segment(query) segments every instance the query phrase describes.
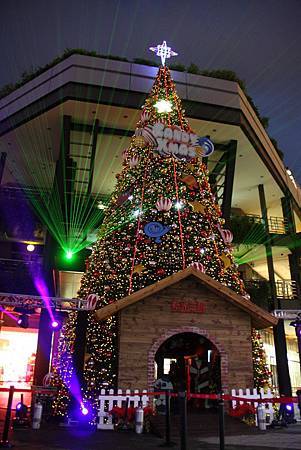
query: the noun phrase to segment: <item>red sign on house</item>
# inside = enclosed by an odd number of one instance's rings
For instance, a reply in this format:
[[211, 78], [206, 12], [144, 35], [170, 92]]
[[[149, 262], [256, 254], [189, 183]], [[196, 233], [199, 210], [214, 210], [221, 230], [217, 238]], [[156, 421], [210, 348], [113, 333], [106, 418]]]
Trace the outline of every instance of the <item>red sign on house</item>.
[[173, 300], [171, 304], [171, 311], [173, 312], [190, 313], [194, 313], [201, 314], [205, 312], [205, 304], [197, 301], [181, 301]]

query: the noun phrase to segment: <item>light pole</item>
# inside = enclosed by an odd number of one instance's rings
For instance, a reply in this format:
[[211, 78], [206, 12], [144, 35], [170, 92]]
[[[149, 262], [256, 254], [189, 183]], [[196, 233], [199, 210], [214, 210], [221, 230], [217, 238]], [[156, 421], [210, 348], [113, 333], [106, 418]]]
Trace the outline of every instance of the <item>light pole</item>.
[[301, 313], [298, 313], [295, 319], [291, 323], [290, 321], [290, 326], [294, 326], [298, 344], [299, 359], [300, 365], [300, 373], [301, 371]]

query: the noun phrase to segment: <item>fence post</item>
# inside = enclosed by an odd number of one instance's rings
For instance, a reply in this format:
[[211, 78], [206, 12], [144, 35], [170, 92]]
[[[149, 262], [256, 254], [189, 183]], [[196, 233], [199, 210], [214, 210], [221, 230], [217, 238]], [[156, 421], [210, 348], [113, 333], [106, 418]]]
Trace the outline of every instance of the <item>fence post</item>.
[[0, 444], [1, 449], [2, 448], [9, 448], [13, 447], [13, 443], [12, 445], [8, 440], [8, 437], [10, 425], [11, 411], [14, 392], [14, 386], [10, 386], [6, 414], [5, 418], [4, 427]]
[[180, 435], [181, 440], [181, 444], [180, 449], [183, 450], [187, 450], [187, 398], [186, 391], [184, 392], [179, 392], [178, 397], [179, 395], [180, 411], [180, 416], [181, 424], [180, 429], [181, 437]]
[[219, 422], [219, 436], [220, 450], [225, 450], [225, 445], [224, 432], [225, 434], [224, 425], [224, 405], [223, 394], [221, 391], [218, 402]]

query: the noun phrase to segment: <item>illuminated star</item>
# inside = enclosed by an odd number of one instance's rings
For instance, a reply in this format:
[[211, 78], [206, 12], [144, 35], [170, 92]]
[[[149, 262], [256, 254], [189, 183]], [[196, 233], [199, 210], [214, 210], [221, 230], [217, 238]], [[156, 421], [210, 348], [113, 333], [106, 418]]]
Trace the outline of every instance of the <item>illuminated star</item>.
[[166, 65], [165, 64], [165, 60], [168, 59], [173, 56], [177, 56], [178, 54], [172, 50], [171, 49], [171, 48], [167, 46], [166, 41], [162, 41], [164, 42], [160, 45], [155, 46], [157, 47], [151, 47], [148, 49], [156, 53], [156, 55], [160, 57], [161, 59], [162, 66]]
[[191, 207], [192, 207], [194, 212], [201, 213], [205, 213], [205, 206], [199, 202], [197, 201], [191, 201], [193, 202], [188, 202]]
[[162, 100], [157, 101], [154, 105], [155, 108], [157, 109], [158, 113], [168, 113], [172, 111], [172, 103], [167, 100], [162, 99]]
[[133, 273], [138, 273], [139, 275], [145, 270], [145, 266], [143, 264], [139, 264], [135, 266], [134, 267]]

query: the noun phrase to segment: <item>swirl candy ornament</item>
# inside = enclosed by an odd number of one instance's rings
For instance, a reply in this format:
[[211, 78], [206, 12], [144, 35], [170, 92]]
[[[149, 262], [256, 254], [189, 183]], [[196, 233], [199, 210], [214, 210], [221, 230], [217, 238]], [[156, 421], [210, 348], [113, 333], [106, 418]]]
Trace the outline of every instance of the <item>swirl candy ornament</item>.
[[86, 309], [90, 310], [94, 310], [96, 307], [97, 303], [99, 299], [99, 296], [96, 294], [89, 294], [86, 299], [87, 299]]
[[193, 262], [191, 265], [193, 268], [203, 273], [205, 273], [205, 268], [203, 264], [199, 262]]
[[172, 206], [172, 201], [170, 199], [166, 198], [161, 198], [161, 199], [157, 201], [155, 205], [157, 210], [162, 212], [164, 211], [166, 212], [170, 210]]
[[141, 129], [141, 134], [145, 141], [146, 142], [151, 145], [155, 147], [159, 145], [158, 144], [157, 140], [153, 134], [151, 126], [145, 126], [145, 127]]
[[193, 145], [195, 148], [196, 155], [199, 157], [207, 157], [213, 153], [214, 151], [214, 145], [210, 139], [205, 137], [199, 137], [194, 143]]
[[148, 121], [149, 121], [150, 117], [150, 113], [147, 111], [145, 110], [147, 109], [143, 109], [143, 110], [141, 114], [140, 120], [142, 124], [143, 124]]
[[220, 223], [217, 227], [225, 244], [229, 244], [231, 243], [233, 239], [233, 235], [231, 231], [227, 229], [222, 229], [220, 225]]
[[145, 234], [149, 237], [154, 238], [156, 243], [161, 243], [161, 237], [170, 231], [170, 227], [166, 226], [159, 222], [150, 222], [144, 226], [144, 230]]
[[129, 162], [129, 166], [132, 168], [138, 165], [140, 161], [140, 158], [138, 156], [134, 156], [130, 158]]

